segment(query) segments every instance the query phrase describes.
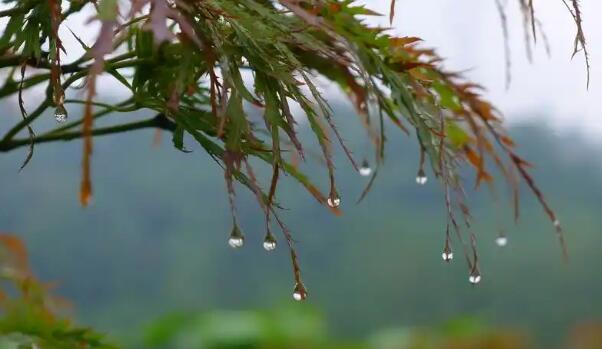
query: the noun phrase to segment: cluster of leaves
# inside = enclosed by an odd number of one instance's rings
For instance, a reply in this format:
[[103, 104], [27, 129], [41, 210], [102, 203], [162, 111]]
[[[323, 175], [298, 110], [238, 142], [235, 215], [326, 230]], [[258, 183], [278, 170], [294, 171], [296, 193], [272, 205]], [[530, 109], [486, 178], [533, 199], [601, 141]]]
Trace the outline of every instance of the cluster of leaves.
[[27, 261], [27, 252], [22, 242], [15, 236], [7, 234], [0, 234], [0, 280], [2, 280], [0, 291], [0, 336], [18, 348], [53, 348], [60, 349], [85, 348], [112, 349], [117, 348], [106, 342], [103, 336], [90, 329], [77, 327], [68, 320], [56, 315], [56, 309], [65, 305], [65, 301], [52, 296], [49, 292], [50, 286], [42, 283], [35, 278], [29, 269]]
[[[391, 36], [385, 29], [369, 27], [362, 18], [377, 14], [351, 0], [221, 0], [195, 1], [165, 0], [99, 1], [70, 1], [68, 8], [59, 0], [13, 0], [11, 8], [1, 12], [0, 17], [11, 16], [0, 40], [0, 67], [10, 68], [0, 96], [10, 95], [39, 84], [47, 84], [46, 96], [37, 108], [28, 114], [20, 97], [23, 120], [8, 131], [0, 142], [0, 150], [7, 151], [24, 145], [30, 145], [29, 159], [36, 143], [84, 138], [80, 202], [87, 206], [92, 193], [90, 166], [93, 136], [153, 127], [172, 131], [174, 147], [185, 152], [184, 135], [190, 135], [223, 169], [233, 219], [235, 247], [243, 243], [235, 212], [235, 181], [242, 183], [254, 193], [265, 214], [267, 241], [273, 242], [272, 222], [282, 230], [291, 252], [297, 295], [302, 299], [306, 297], [291, 233], [280, 218], [276, 195], [281, 174], [292, 176], [320, 203], [337, 214], [340, 201], [332, 157], [332, 142], [340, 144], [356, 171], [359, 166], [336, 128], [330, 108], [314, 83], [318, 77], [325, 78], [338, 85], [349, 97], [374, 146], [374, 171], [362, 199], [373, 184], [384, 158], [386, 125], [392, 123], [403, 133], [415, 135], [421, 149], [420, 176], [427, 162], [444, 187], [448, 218], [445, 251], [450, 252], [450, 229], [457, 233], [472, 275], [478, 274], [476, 239], [470, 226], [470, 212], [464, 198], [463, 181], [458, 171], [466, 163], [475, 170], [477, 186], [484, 181], [493, 187], [492, 165], [498, 168], [511, 188], [518, 218], [518, 185], [522, 178], [537, 197], [562, 238], [560, 224], [527, 170], [530, 165], [515, 152], [513, 140], [503, 131], [498, 111], [480, 96], [480, 87], [464, 80], [459, 74], [443, 70], [440, 59], [433, 50], [422, 48], [419, 38]], [[86, 53], [71, 63], [60, 63], [65, 52], [58, 31], [67, 17], [81, 12], [84, 7], [94, 9], [101, 24], [96, 42], [90, 46], [77, 36]], [[302, 110], [315, 136], [328, 170], [328, 190], [324, 193], [291, 161], [291, 157], [305, 159], [306, 147], [297, 137], [297, 109]], [[34, 135], [33, 122], [49, 108], [55, 107], [57, 120], [64, 120], [67, 103], [84, 104], [84, 116], [40, 135]], [[109, 74], [130, 91], [130, 95], [115, 105], [95, 103], [96, 79], [101, 74]], [[115, 112], [128, 112], [141, 109], [151, 110], [157, 113], [151, 119], [94, 129], [94, 120]], [[263, 161], [272, 167], [272, 176], [264, 190], [250, 163], [251, 157]], [[585, 48], [578, 3], [573, 0], [570, 9], [579, 28], [575, 46]], [[65, 99], [65, 91], [79, 84], [86, 85], [86, 100]], [[527, 25], [537, 26], [532, 1], [521, 0]], [[248, 114], [249, 105], [262, 111], [262, 123], [252, 122]], [[29, 130], [29, 138], [15, 138], [24, 129]], [[133, 69], [133, 76], [126, 76], [125, 68]], [[461, 213], [462, 223], [456, 218], [455, 212]], [[35, 72], [26, 76], [26, 68]], [[18, 66], [21, 74], [15, 77]]]

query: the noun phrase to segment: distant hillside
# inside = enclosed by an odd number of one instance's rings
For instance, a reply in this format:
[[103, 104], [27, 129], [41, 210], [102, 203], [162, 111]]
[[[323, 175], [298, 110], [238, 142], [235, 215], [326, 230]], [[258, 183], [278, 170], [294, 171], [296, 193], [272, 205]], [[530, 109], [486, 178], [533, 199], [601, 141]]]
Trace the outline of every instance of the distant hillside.
[[[284, 214], [297, 239], [311, 303], [323, 308], [336, 333], [359, 337], [378, 328], [396, 325], [434, 325], [461, 315], [478, 315], [491, 323], [534, 330], [539, 338], [549, 343], [563, 337], [566, 328], [581, 319], [602, 318], [602, 277], [594, 268], [599, 265], [602, 237], [600, 151], [579, 143], [575, 137], [555, 135], [537, 125], [524, 125], [512, 131], [526, 157], [538, 165], [534, 174], [566, 226], [572, 261], [565, 266], [552, 227], [530, 195], [525, 195], [520, 225], [513, 225], [507, 200], [502, 203], [501, 220], [509, 233], [509, 245], [501, 250], [493, 244], [498, 227], [495, 207], [483, 194], [472, 197], [482, 261], [483, 284], [475, 288], [468, 285], [466, 267], [461, 258], [446, 266], [441, 259], [445, 219], [441, 189], [432, 178], [424, 188], [415, 184], [417, 157], [414, 142], [390, 127], [387, 162], [372, 191], [363, 204], [354, 204], [367, 180], [354, 173], [341, 155], [336, 162], [345, 215], [339, 218], [332, 216], [290, 180], [280, 189], [279, 198], [290, 210]], [[143, 131], [134, 135], [97, 138], [93, 162], [95, 194], [93, 206], [85, 210], [78, 206], [81, 142], [39, 145], [32, 162], [21, 174], [17, 172], [23, 153], [5, 154], [0, 161], [0, 171], [4, 178], [1, 190], [4, 204], [0, 214], [0, 230], [22, 234], [29, 246], [34, 267], [43, 278], [60, 281], [59, 293], [72, 300], [82, 321], [125, 336], [157, 316], [174, 309], [240, 309], [266, 307], [291, 301], [292, 283], [289, 260], [283, 245], [271, 255], [262, 250], [263, 223], [257, 207], [250, 195], [241, 189], [238, 202], [248, 246], [233, 252], [226, 243], [230, 225], [221, 169], [188, 141], [194, 152], [186, 155], [174, 149], [166, 133], [161, 147], [152, 146], [153, 131]], [[346, 122], [342, 132], [360, 159], [365, 155], [361, 149], [366, 146], [354, 122]], [[312, 159], [306, 169], [325, 188], [324, 170]], [[341, 107], [337, 119], [356, 118], [351, 111]]]

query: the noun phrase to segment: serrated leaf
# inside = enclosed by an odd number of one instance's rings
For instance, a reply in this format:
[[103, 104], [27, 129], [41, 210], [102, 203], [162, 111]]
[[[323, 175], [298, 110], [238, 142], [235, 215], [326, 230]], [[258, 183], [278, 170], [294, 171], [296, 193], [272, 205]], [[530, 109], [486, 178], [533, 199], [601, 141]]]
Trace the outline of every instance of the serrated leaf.
[[185, 148], [183, 143], [184, 139], [185, 128], [179, 124], [178, 124], [173, 132], [173, 134], [172, 141], [175, 148], [183, 152], [188, 153], [193, 152]]

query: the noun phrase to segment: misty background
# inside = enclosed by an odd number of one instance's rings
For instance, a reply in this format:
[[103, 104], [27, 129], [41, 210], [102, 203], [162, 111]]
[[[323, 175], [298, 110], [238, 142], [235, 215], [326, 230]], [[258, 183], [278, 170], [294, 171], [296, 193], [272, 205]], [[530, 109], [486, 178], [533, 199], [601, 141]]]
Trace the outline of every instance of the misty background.
[[[483, 282], [472, 288], [459, 245], [455, 245], [456, 258], [450, 266], [441, 261], [445, 219], [442, 190], [432, 178], [423, 188], [414, 184], [419, 154], [414, 140], [389, 127], [386, 161], [372, 192], [362, 204], [354, 204], [366, 183], [336, 150], [337, 174], [344, 216], [335, 218], [289, 178], [284, 180], [278, 196], [288, 209], [283, 216], [294, 232], [310, 297], [302, 307], [317, 308], [336, 337], [361, 338], [384, 328], [437, 326], [459, 318], [474, 318], [485, 323], [522, 332], [543, 344], [558, 347], [578, 324], [602, 321], [602, 278], [599, 272], [602, 238], [601, 198], [599, 97], [602, 90], [602, 25], [595, 18], [602, 4], [594, 0], [581, 0], [592, 65], [590, 90], [586, 89], [585, 65], [581, 54], [570, 60], [575, 29], [561, 0], [534, 2], [553, 51], [548, 58], [541, 42], [537, 44], [532, 65], [526, 58], [520, 17], [513, 1], [508, 2], [513, 83], [506, 91], [502, 34], [494, 1], [454, 0], [399, 1], [393, 29], [398, 34], [423, 37], [426, 46], [437, 48], [450, 70], [466, 70], [465, 76], [487, 88], [485, 94], [502, 111], [519, 146], [519, 152], [535, 164], [534, 175], [565, 226], [571, 261], [564, 265], [553, 228], [526, 188], [521, 188], [524, 199], [520, 224], [514, 225], [507, 194], [497, 208], [484, 193], [470, 193], [481, 255]], [[5, 204], [0, 212], [0, 229], [25, 238], [34, 270], [42, 279], [57, 282], [56, 292], [73, 302], [72, 313], [77, 319], [127, 342], [157, 317], [176, 311], [251, 310], [290, 307], [293, 284], [290, 260], [281, 237], [279, 249], [268, 254], [261, 247], [265, 229], [254, 197], [239, 187], [237, 203], [247, 241], [244, 249], [233, 251], [226, 243], [231, 226], [222, 170], [187, 138], [186, 146], [194, 151], [188, 155], [175, 150], [167, 133], [159, 146], [153, 145], [154, 130], [96, 138], [93, 160], [94, 203], [86, 210], [78, 204], [81, 151], [81, 141], [38, 145], [32, 163], [18, 174], [25, 148], [0, 157], [0, 173], [5, 177], [1, 190]], [[325, 85], [321, 88], [330, 96], [341, 132], [359, 158], [371, 154], [355, 113], [334, 88]], [[105, 79], [100, 84], [99, 99], [111, 101], [123, 98], [118, 86]], [[85, 26], [86, 17], [68, 24], [90, 44], [94, 40], [96, 24]], [[2, 130], [20, 118], [15, 99], [2, 101], [5, 119]], [[306, 169], [319, 186], [326, 188], [326, 175], [318, 160], [310, 159]], [[72, 59], [82, 53], [66, 28], [62, 29]], [[508, 232], [509, 245], [499, 249], [493, 241], [501, 228]], [[388, 14], [388, 1], [364, 1], [381, 13]], [[37, 105], [40, 91], [33, 89], [25, 97], [29, 107]], [[99, 124], [112, 122], [120, 118], [141, 118], [143, 113], [109, 116]], [[35, 128], [42, 130], [55, 121], [48, 114]], [[70, 117], [77, 117], [82, 108], [70, 105]], [[386, 18], [370, 18], [375, 24], [388, 25]], [[260, 167], [260, 174], [266, 179], [270, 170]]]

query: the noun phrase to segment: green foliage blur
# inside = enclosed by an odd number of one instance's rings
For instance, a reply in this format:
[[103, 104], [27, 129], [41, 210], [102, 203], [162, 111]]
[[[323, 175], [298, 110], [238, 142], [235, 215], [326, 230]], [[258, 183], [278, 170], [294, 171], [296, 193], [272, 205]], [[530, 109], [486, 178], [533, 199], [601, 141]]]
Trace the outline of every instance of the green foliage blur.
[[487, 327], [478, 319], [461, 319], [433, 329], [411, 328], [391, 328], [375, 332], [364, 339], [347, 340], [333, 338], [327, 327], [322, 315], [310, 306], [288, 306], [266, 311], [216, 311], [204, 314], [175, 314], [161, 318], [148, 327], [145, 331], [144, 345], [148, 348], [172, 348], [176, 349], [195, 348], [222, 349], [246, 348], [251, 349], [269, 348], [274, 349], [296, 348], [317, 349], [323, 348], [344, 349], [422, 349], [448, 347], [469, 348], [483, 346], [501, 348], [526, 348], [527, 341], [522, 335]]
[[[311, 306], [288, 306], [271, 310], [253, 311], [215, 311], [199, 314], [175, 313], [158, 319], [145, 329], [143, 343], [139, 348], [166, 348], [181, 349], [196, 348], [219, 349], [285, 349], [289, 348], [320, 349], [419, 349], [455, 348], [462, 349], [480, 348], [503, 349], [526, 349], [535, 347], [528, 334], [521, 330], [506, 328], [495, 328], [487, 325], [482, 319], [470, 317], [459, 318], [434, 327], [394, 327], [378, 330], [362, 339], [344, 339], [333, 337], [329, 331], [323, 316]], [[573, 337], [568, 339], [567, 343], [557, 347], [575, 349], [598, 349], [602, 343], [602, 326], [598, 325], [590, 327], [583, 326], [575, 330]]]

